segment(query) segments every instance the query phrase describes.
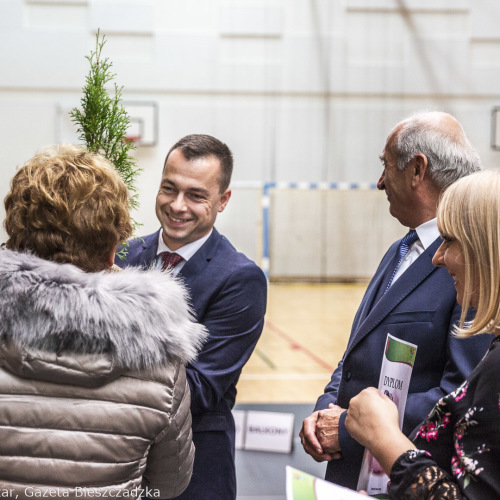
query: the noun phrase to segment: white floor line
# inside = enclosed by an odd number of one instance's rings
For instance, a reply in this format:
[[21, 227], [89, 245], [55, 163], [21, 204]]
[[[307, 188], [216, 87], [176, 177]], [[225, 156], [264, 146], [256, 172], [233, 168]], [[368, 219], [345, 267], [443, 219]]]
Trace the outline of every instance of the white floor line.
[[274, 373], [269, 374], [242, 374], [239, 379], [250, 380], [308, 380], [323, 379], [328, 378], [332, 375], [327, 373], [317, 374], [300, 374], [294, 373], [290, 374]]

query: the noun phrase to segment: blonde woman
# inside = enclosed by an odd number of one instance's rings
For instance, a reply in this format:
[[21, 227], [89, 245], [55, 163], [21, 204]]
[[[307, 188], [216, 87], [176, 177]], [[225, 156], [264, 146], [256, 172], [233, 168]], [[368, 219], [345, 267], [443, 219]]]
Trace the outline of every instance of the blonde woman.
[[[390, 477], [389, 493], [393, 499], [496, 499], [500, 497], [500, 266], [500, 171], [484, 171], [460, 179], [445, 192], [438, 209], [438, 226], [444, 241], [434, 256], [433, 263], [437, 266], [444, 266], [455, 281], [458, 303], [462, 305], [463, 311], [457, 335], [466, 337], [486, 332], [495, 334], [487, 354], [467, 379], [457, 390], [441, 399], [424, 422], [408, 439], [399, 431], [397, 410], [391, 400], [373, 388], [366, 389], [350, 402], [345, 426], [353, 437], [369, 449]], [[464, 320], [469, 306], [478, 309], [475, 318], [470, 324]]]
[[0, 255], [0, 490], [19, 500], [42, 496], [67, 498], [126, 497], [170, 498], [181, 493], [190, 482], [194, 455], [191, 430], [190, 397], [184, 364], [194, 359], [206, 335], [205, 328], [193, 322], [183, 287], [167, 274], [156, 270], [144, 272], [132, 269], [111, 273], [116, 245], [131, 235], [127, 189], [111, 164], [103, 157], [66, 144], [41, 152], [25, 164], [14, 176], [5, 203], [8, 240]]

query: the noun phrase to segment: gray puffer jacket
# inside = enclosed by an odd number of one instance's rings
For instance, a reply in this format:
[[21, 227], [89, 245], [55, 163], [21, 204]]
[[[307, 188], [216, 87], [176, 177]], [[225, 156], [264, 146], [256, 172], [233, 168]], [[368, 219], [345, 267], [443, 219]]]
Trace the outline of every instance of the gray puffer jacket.
[[49, 262], [27, 254], [0, 249], [0, 490], [19, 500], [42, 496], [70, 498], [92, 498], [107, 496], [138, 498], [142, 495], [161, 498], [177, 497], [187, 486], [191, 476], [194, 453], [191, 431], [190, 399], [184, 364], [194, 359], [206, 336], [205, 328], [194, 322], [183, 286], [168, 275], [157, 270], [145, 272], [130, 268], [120, 272], [86, 273], [72, 265]]

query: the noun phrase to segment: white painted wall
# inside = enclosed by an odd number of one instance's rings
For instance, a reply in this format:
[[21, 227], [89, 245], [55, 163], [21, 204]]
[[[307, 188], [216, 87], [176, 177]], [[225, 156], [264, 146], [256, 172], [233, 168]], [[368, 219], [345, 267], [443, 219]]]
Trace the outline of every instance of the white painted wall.
[[[141, 0], [0, 0], [0, 143], [2, 147], [0, 197], [4, 199], [12, 173], [40, 147], [64, 140], [76, 140], [66, 112], [78, 104], [88, 65], [85, 57], [94, 46], [97, 27], [106, 35], [105, 55], [113, 61], [118, 84], [124, 86], [124, 98], [133, 101], [155, 101], [158, 106], [158, 145], [140, 148], [135, 155], [143, 170], [139, 184], [141, 207], [133, 217], [142, 222], [144, 232], [155, 231], [154, 198], [165, 154], [176, 139], [193, 132], [209, 133], [227, 142], [235, 154], [234, 195], [218, 226], [240, 249], [259, 262], [262, 247], [260, 193], [256, 186], [272, 181], [326, 181], [375, 182], [380, 173], [379, 155], [391, 126], [411, 112], [424, 108], [446, 110], [457, 116], [480, 153], [486, 168], [500, 167], [499, 152], [490, 148], [491, 109], [500, 103], [500, 3], [496, 0]], [[337, 269], [348, 269], [346, 276], [367, 275], [366, 267], [358, 262], [377, 262], [398, 229], [381, 204], [380, 216], [372, 225], [375, 248], [354, 258], [350, 240], [343, 234], [346, 247], [337, 247], [321, 225], [321, 262], [331, 262], [331, 254], [339, 262], [321, 265], [321, 276], [337, 276]], [[295, 275], [295, 245], [272, 245], [273, 259], [283, 275]], [[291, 234], [285, 214], [272, 218], [272, 242], [283, 242]], [[337, 215], [348, 219], [349, 227], [362, 227], [365, 216], [353, 208]], [[289, 206], [295, 195], [282, 191], [279, 205]], [[310, 194], [312, 204], [323, 203], [318, 192]], [[303, 236], [308, 243], [319, 239], [314, 231]]]

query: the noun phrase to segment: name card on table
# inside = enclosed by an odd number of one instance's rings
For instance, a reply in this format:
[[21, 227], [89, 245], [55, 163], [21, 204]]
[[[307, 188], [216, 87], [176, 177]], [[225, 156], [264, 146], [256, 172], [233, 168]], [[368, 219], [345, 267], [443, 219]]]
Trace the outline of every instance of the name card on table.
[[292, 449], [292, 445], [294, 424], [294, 413], [287, 413], [260, 411], [251, 411], [233, 410], [236, 426], [236, 448], [239, 449], [285, 453], [290, 453]]

